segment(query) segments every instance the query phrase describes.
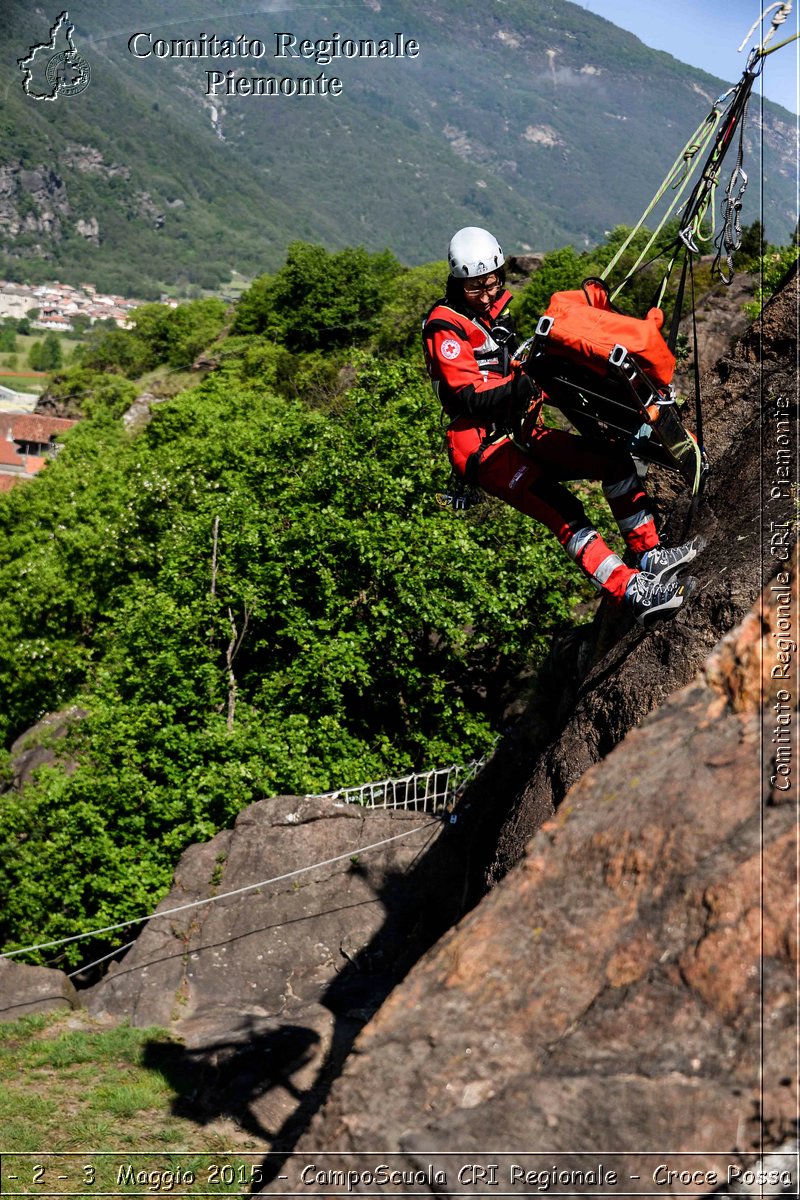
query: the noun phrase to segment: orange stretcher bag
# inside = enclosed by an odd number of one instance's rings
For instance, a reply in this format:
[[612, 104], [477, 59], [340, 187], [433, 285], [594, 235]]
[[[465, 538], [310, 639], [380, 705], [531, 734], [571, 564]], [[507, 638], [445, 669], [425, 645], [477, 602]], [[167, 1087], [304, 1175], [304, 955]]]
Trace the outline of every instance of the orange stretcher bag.
[[675, 368], [675, 359], [660, 331], [664, 320], [663, 311], [652, 307], [643, 320], [620, 312], [612, 306], [606, 284], [600, 279], [587, 279], [579, 290], [554, 293], [545, 314], [552, 322], [547, 337], [548, 350], [603, 375], [607, 374], [609, 354], [617, 344], [624, 347], [656, 386], [666, 388], [671, 382]]

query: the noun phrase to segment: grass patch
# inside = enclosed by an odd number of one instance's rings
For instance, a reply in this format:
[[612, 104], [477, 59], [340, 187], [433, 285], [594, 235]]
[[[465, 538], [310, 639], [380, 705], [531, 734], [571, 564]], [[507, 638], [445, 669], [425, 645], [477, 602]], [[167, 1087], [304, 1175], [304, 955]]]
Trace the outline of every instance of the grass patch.
[[[101, 1025], [86, 1014], [66, 1013], [32, 1015], [0, 1026], [0, 1122], [4, 1182], [16, 1174], [15, 1191], [44, 1195], [115, 1193], [141, 1195], [155, 1190], [138, 1173], [164, 1172], [173, 1176], [172, 1186], [163, 1181], [158, 1190], [189, 1196], [194, 1191], [218, 1191], [220, 1195], [248, 1193], [252, 1170], [260, 1161], [269, 1144], [240, 1130], [232, 1121], [216, 1122], [181, 1114], [189, 1105], [178, 1066], [182, 1047], [164, 1030]], [[115, 1156], [91, 1156], [90, 1151], [116, 1152]], [[251, 1152], [242, 1158], [227, 1151]], [[208, 1187], [209, 1172], [218, 1186]]]
[[6, 374], [0, 373], [0, 385], [16, 391], [32, 393], [40, 393], [43, 389], [48, 376], [45, 375], [35, 375], [37, 376], [14, 374]]

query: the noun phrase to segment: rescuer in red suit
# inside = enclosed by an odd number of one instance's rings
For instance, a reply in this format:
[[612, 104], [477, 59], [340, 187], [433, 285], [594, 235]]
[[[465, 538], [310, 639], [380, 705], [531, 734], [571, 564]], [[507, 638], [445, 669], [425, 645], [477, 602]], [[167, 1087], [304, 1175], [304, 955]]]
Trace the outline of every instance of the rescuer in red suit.
[[[676, 576], [704, 547], [700, 537], [673, 549], [661, 547], [652, 512], [631, 456], [601, 441], [544, 426], [541, 416], [542, 394], [512, 355], [516, 336], [509, 311], [510, 293], [505, 289], [504, 255], [491, 232], [468, 226], [454, 234], [447, 251], [450, 270], [445, 297], [428, 313], [423, 330], [424, 352], [433, 387], [449, 419], [447, 442], [451, 463], [460, 476], [547, 526], [590, 581], [616, 604], [626, 603], [641, 625], [676, 613], [693, 589], [694, 580]], [[598, 479], [627, 546], [636, 555], [637, 567], [626, 566], [593, 528], [578, 498], [563, 485], [566, 481]], [[511, 429], [522, 431], [512, 442]]]

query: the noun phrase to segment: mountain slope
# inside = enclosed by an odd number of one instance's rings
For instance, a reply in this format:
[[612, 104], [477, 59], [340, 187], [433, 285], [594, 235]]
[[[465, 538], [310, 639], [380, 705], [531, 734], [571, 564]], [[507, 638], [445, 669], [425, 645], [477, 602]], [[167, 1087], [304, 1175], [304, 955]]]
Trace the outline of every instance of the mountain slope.
[[[86, 276], [123, 291], [179, 281], [210, 284], [234, 267], [249, 275], [277, 267], [291, 238], [390, 248], [409, 264], [439, 257], [451, 229], [468, 222], [492, 225], [513, 248], [595, 243], [609, 227], [636, 219], [675, 156], [725, 84], [656, 51], [573, 3], [511, 0], [487, 6], [444, 0], [427, 10], [410, 0], [396, 0], [386, 12], [377, 0], [349, 0], [330, 11], [302, 3], [288, 15], [262, 11], [240, 16], [234, 4], [222, 4], [212, 21], [199, 1], [161, 6], [108, 0], [100, 17], [87, 0], [71, 7], [75, 44], [92, 66], [91, 84], [81, 95], [43, 104], [31, 100], [16, 85], [16, 57], [49, 34], [49, 19], [11, 0], [5, 66], [8, 78], [0, 168], [0, 270], [15, 277], [58, 273], [63, 280]], [[337, 59], [330, 64], [274, 58], [274, 34], [288, 22], [297, 37], [390, 37], [400, 30], [421, 45], [416, 60]], [[794, 142], [788, 113], [766, 104], [764, 221], [771, 240], [784, 240], [794, 225]], [[236, 76], [335, 73], [344, 83], [337, 97], [207, 96], [206, 72], [234, 68]], [[265, 41], [265, 57], [230, 60], [132, 56], [127, 43], [135, 32], [148, 32], [150, 39], [242, 34]], [[744, 219], [759, 217], [754, 186]], [[752, 169], [758, 125], [753, 116], [749, 138]]]

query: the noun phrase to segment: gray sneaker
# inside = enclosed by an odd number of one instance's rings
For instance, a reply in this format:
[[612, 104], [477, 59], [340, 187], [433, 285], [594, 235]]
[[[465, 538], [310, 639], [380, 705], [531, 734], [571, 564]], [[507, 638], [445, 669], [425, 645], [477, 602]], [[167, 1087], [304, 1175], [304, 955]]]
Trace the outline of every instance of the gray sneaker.
[[648, 627], [657, 620], [674, 617], [684, 602], [695, 590], [696, 580], [690, 576], [679, 579], [660, 580], [650, 574], [641, 571], [631, 578], [625, 593], [624, 602], [640, 625]]
[[699, 535], [684, 544], [671, 548], [657, 546], [643, 555], [640, 561], [640, 570], [653, 576], [656, 581], [664, 583], [671, 579], [698, 556], [705, 547], [706, 543], [705, 539]]

